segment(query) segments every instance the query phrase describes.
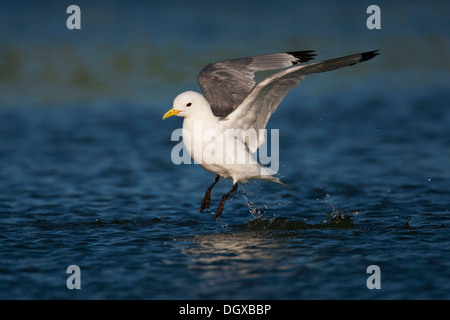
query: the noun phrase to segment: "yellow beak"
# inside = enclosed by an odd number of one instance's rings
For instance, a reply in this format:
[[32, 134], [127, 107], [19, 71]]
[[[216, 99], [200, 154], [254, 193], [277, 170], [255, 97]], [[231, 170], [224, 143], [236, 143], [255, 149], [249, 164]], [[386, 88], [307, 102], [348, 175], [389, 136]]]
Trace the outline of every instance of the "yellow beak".
[[181, 111], [175, 110], [173, 108], [171, 109], [164, 114], [162, 119], [164, 120], [165, 119], [174, 115], [176, 115]]

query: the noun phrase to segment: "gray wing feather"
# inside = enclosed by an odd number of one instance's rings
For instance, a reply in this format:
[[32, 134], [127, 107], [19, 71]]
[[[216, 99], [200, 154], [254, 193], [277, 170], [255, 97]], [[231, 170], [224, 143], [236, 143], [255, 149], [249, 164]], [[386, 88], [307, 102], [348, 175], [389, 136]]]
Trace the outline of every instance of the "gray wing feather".
[[264, 141], [264, 137], [258, 137], [259, 129], [264, 129], [271, 116], [289, 91], [300, 83], [303, 78], [308, 74], [324, 72], [333, 70], [348, 66], [371, 59], [378, 54], [378, 50], [352, 55], [310, 64], [292, 67], [274, 74], [264, 79], [257, 85], [254, 88], [237, 109], [220, 122], [226, 128], [243, 129], [245, 131], [249, 129], [256, 130], [256, 139], [250, 140], [246, 137], [244, 137], [251, 152], [255, 152]]
[[289, 67], [312, 59], [316, 55], [311, 51], [301, 51], [263, 55], [237, 59], [227, 60], [208, 65], [198, 74], [198, 83], [205, 97], [208, 101], [214, 114], [218, 117], [225, 117], [236, 109], [255, 87], [254, 74], [259, 71], [271, 70]]

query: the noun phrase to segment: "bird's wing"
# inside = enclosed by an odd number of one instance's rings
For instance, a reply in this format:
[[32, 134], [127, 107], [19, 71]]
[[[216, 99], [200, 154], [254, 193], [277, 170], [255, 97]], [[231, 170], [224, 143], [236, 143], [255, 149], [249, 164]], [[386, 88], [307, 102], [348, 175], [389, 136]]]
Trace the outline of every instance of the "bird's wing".
[[330, 60], [292, 67], [274, 74], [266, 78], [256, 85], [238, 108], [221, 121], [221, 123], [224, 129], [240, 129], [243, 134], [243, 138], [246, 142], [251, 152], [255, 152], [264, 141], [264, 136], [259, 134], [261, 129], [265, 129], [267, 123], [272, 115], [276, 110], [278, 106], [289, 91], [300, 83], [300, 82], [307, 74], [325, 72], [356, 64], [371, 59], [378, 54], [378, 50], [346, 56]]
[[220, 117], [225, 117], [236, 109], [245, 99], [255, 86], [254, 76], [255, 72], [289, 67], [304, 62], [311, 60], [316, 55], [311, 51], [298, 51], [294, 52], [280, 53], [266, 55], [262, 55], [237, 59], [227, 60], [207, 65], [198, 75], [198, 83], [205, 97], [208, 101], [215, 116]]

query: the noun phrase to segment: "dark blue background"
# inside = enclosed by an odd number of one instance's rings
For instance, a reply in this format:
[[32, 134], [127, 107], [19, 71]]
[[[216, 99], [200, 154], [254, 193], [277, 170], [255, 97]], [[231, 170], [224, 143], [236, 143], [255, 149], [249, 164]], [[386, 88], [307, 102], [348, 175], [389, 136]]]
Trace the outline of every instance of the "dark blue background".
[[[373, 3], [366, 1], [280, 1], [88, 1], [1, 2], [0, 19], [0, 299], [411, 299], [450, 298], [449, 185], [450, 171], [449, 50], [449, 1], [377, 1], [381, 9], [381, 30], [366, 29], [366, 8]], [[181, 127], [181, 118], [160, 119], [176, 95], [185, 90], [197, 90], [196, 75], [209, 62], [264, 53], [317, 49], [317, 60], [377, 49], [382, 53], [369, 62], [325, 74], [311, 75], [288, 95], [267, 126], [280, 131], [280, 176], [292, 189], [263, 182], [250, 183], [244, 187], [253, 206], [248, 205], [241, 189], [229, 200], [219, 221], [209, 212], [199, 213], [200, 200], [215, 176], [194, 165], [174, 165], [170, 159], [172, 130]], [[81, 30], [66, 29], [66, 7], [77, 3], [81, 9]], [[74, 263], [81, 268], [81, 290], [66, 289], [66, 268]], [[367, 267], [374, 264], [381, 268], [381, 290], [366, 289]], [[214, 211], [222, 194], [230, 189], [230, 182], [222, 181], [213, 190], [211, 207]]]

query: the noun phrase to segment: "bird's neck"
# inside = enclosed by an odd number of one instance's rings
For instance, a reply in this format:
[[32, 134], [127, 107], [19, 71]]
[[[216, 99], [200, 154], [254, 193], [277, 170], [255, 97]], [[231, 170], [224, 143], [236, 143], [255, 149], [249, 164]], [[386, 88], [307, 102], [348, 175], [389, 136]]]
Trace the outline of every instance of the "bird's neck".
[[204, 142], [204, 138], [205, 132], [213, 132], [219, 128], [219, 123], [218, 118], [214, 116], [210, 109], [198, 115], [193, 115], [184, 118], [183, 125], [183, 141], [186, 148], [190, 156], [198, 163], [202, 163], [202, 146]]
[[202, 113], [201, 115], [197, 116], [196, 115], [184, 118], [183, 125], [183, 129], [188, 131], [192, 134], [195, 132], [202, 132], [205, 130], [218, 127], [218, 118], [214, 116], [212, 112], [210, 110], [208, 115], [208, 113]]

